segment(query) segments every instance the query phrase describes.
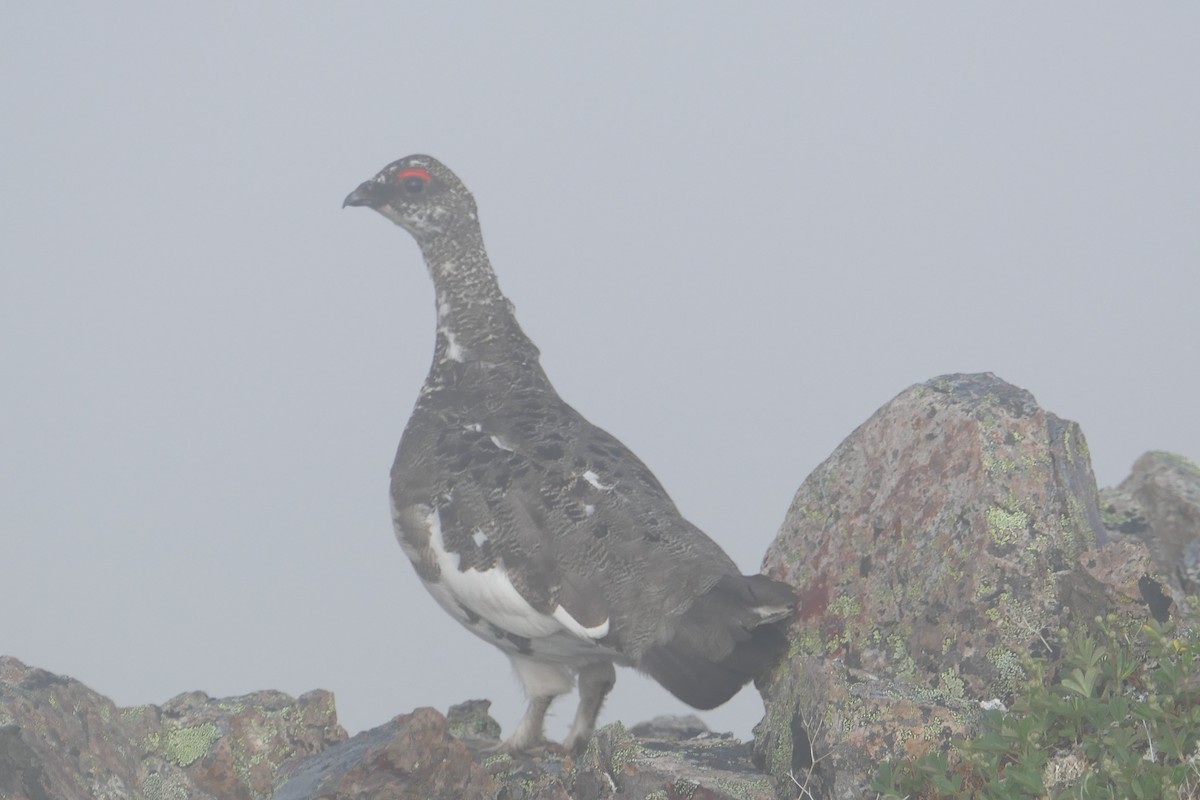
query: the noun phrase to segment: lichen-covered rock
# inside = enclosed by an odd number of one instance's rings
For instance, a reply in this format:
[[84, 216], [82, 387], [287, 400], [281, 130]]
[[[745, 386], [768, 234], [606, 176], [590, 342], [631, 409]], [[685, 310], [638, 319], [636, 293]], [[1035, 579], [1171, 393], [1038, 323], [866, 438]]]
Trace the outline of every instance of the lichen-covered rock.
[[237, 698], [213, 699], [199, 692], [181, 695], [161, 706], [148, 705], [122, 709], [78, 681], [28, 666], [11, 657], [0, 657], [0, 797], [15, 800], [177, 800], [257, 800], [271, 796], [277, 771], [284, 761], [319, 751], [347, 736], [336, 721], [332, 695], [320, 690], [295, 699], [278, 692], [262, 692]]
[[124, 726], [121, 711], [111, 701], [77, 681], [28, 666], [12, 657], [0, 657], [0, 797], [16, 800], [88, 800], [95, 798], [122, 800], [141, 797], [139, 766], [140, 747]]
[[1057, 633], [1111, 611], [1137, 616], [1149, 613], [1138, 582], [1151, 567], [1145, 547], [1126, 538], [1112, 545], [1101, 519], [1086, 443], [1078, 426], [1041, 409], [1030, 394], [989, 374], [944, 376], [907, 389], [860, 426], [801, 486], [763, 565], [766, 572], [799, 588], [802, 603], [788, 658], [763, 683], [768, 715], [760, 725], [757, 753], [776, 778], [780, 796], [794, 797], [802, 783], [814, 798], [864, 798], [879, 762], [919, 753], [973, 730], [981, 702], [1007, 702], [1024, 676], [1023, 662], [1029, 655], [1054, 662]]
[[1115, 539], [1123, 534], [1134, 536], [1147, 544], [1162, 579], [1175, 603], [1182, 607], [1184, 595], [1200, 595], [1200, 467], [1183, 456], [1159, 451], [1145, 453], [1134, 464], [1131, 473], [1118, 487], [1102, 490], [1101, 498], [1104, 523]]
[[672, 730], [670, 738], [637, 738], [616, 722], [597, 731], [584, 754], [575, 760], [556, 745], [532, 753], [515, 755], [488, 752], [499, 743], [499, 726], [486, 715], [487, 701], [473, 701], [454, 708], [454, 722], [430, 708], [419, 709], [290, 766], [273, 800], [358, 800], [362, 798], [404, 798], [472, 800], [603, 800], [621, 797], [711, 800], [768, 800], [774, 796], [771, 781], [752, 766], [750, 746], [729, 737], [706, 732], [683, 740], [679, 730]]
[[381, 798], [421, 798], [425, 800], [494, 800], [498, 787], [486, 770], [475, 762], [470, 751], [463, 743], [450, 735], [447, 718], [433, 708], [420, 708], [409, 714], [398, 716], [385, 725], [360, 734], [309, 759], [302, 759], [289, 766], [287, 779], [273, 796], [278, 800], [370, 800]]
[[697, 715], [690, 714], [685, 716], [669, 715], [659, 716], [635, 725], [630, 729], [630, 733], [639, 738], [650, 738], [664, 740], [683, 740], [696, 738], [712, 733], [707, 726]]
[[346, 733], [337, 723], [332, 694], [317, 689], [296, 699], [277, 691], [263, 691], [239, 697], [213, 699], [200, 692], [193, 692], [173, 698], [156, 711], [161, 725], [150, 731], [142, 740], [147, 751], [184, 770], [198, 788], [216, 797], [231, 800], [251, 800], [268, 797], [273, 793], [278, 770], [285, 762], [321, 751], [329, 745], [346, 739]]
[[488, 752], [499, 743], [500, 726], [487, 714], [489, 701], [476, 699], [452, 708], [450, 719], [425, 707], [349, 739], [336, 720], [332, 694], [312, 691], [296, 699], [272, 690], [218, 700], [198, 691], [180, 695], [164, 704], [121, 708], [77, 681], [27, 666], [14, 658], [0, 657], [0, 797], [4, 800], [266, 800], [387, 800], [394, 797], [427, 800], [596, 800], [619, 797], [767, 800], [774, 794], [769, 780], [752, 766], [750, 746], [690, 723], [646, 727], [646, 737], [634, 737], [617, 722], [597, 732], [584, 755], [574, 760], [556, 745], [532, 754], [512, 756]]
[[683, 738], [681, 730], [671, 730], [661, 737], [647, 726], [633, 726], [649, 732], [645, 738], [631, 734], [618, 722], [599, 730], [577, 763], [574, 780], [569, 783], [570, 797], [594, 800], [633, 797], [666, 800], [685, 798], [692, 800], [767, 800], [774, 796], [770, 778], [754, 767], [751, 747], [728, 734], [712, 734], [706, 730], [691, 737]]
[[499, 740], [501, 731], [500, 725], [488, 714], [492, 701], [485, 699], [475, 699], [451, 706], [446, 714], [450, 734], [456, 738], [466, 741], [482, 741], [494, 743]]

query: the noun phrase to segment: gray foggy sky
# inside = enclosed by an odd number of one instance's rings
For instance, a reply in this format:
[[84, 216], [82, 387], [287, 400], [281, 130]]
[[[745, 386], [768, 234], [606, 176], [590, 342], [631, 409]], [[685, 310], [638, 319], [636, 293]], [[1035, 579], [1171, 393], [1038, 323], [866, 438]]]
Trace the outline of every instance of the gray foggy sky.
[[[720, 541], [746, 571], [755, 570], [802, 479], [873, 411], [907, 386], [950, 371], [994, 371], [1085, 429], [1100, 484], [1116, 484], [1145, 449], [1170, 449], [1200, 459], [1196, 372], [1200, 339], [1200, 6], [1191, 3], [915, 4], [567, 4], [543, 3], [8, 4], [0, 28], [0, 227], [0, 532], [0, 652], [75, 677], [128, 706], [199, 688], [214, 695], [330, 688], [352, 733], [414, 708], [486, 696], [508, 732], [525, 704], [504, 657], [454, 624], [423, 591], [391, 534], [386, 492], [391, 457], [433, 353], [432, 286], [411, 238], [372, 213], [339, 210], [345, 194], [392, 159], [422, 151], [444, 160], [474, 191], [498, 276], [564, 399], [629, 444], [656, 472], [686, 515]], [[662, 689], [623, 670], [600, 723], [688, 711]], [[746, 737], [762, 707], [752, 690], [704, 719]], [[561, 701], [549, 732], [560, 737], [575, 708]]]

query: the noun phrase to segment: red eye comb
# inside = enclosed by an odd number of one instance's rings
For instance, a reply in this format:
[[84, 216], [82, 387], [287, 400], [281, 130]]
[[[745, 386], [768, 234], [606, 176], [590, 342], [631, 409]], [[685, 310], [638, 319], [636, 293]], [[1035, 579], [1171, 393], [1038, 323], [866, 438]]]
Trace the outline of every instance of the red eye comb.
[[433, 178], [426, 170], [418, 168], [410, 168], [397, 172], [394, 176], [394, 180], [398, 181], [412, 177], [417, 177], [428, 182]]

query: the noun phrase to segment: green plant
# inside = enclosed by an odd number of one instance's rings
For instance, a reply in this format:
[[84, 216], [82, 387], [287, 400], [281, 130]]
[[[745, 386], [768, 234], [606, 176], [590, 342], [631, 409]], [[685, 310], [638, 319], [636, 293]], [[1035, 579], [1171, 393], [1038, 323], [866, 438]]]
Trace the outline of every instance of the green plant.
[[987, 710], [975, 739], [953, 741], [949, 750], [882, 765], [873, 787], [884, 800], [941, 800], [945, 798], [1085, 800], [1117, 798], [1200, 800], [1200, 634], [1151, 621], [1130, 632], [1112, 617], [1097, 620], [1098, 635], [1083, 632], [1061, 636], [1064, 651], [1056, 676], [1048, 681], [1039, 662], [1030, 664], [1031, 679], [1010, 710]]

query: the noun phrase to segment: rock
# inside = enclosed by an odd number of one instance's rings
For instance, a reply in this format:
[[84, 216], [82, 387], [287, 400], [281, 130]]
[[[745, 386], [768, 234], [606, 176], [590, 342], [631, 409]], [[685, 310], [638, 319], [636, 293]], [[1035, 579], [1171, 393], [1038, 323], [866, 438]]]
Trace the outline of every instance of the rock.
[[139, 747], [125, 727], [121, 712], [112, 702], [77, 681], [27, 666], [14, 658], [0, 657], [0, 797], [22, 800], [106, 798], [118, 799], [140, 797], [141, 779], [138, 760], [134, 755]]
[[313, 690], [297, 699], [273, 691], [217, 700], [201, 692], [185, 693], [163, 704], [122, 708], [77, 681], [28, 666], [12, 657], [0, 657], [0, 798], [11, 800], [340, 800], [407, 798], [426, 800], [590, 800], [620, 797], [769, 800], [773, 795], [772, 783], [751, 764], [751, 747], [727, 735], [710, 734], [695, 717], [649, 726], [645, 737], [634, 737], [617, 722], [598, 731], [584, 755], [574, 760], [558, 746], [518, 757], [488, 753], [486, 749], [499, 743], [499, 725], [487, 713], [490, 702], [476, 699], [452, 708], [448, 718], [432, 708], [421, 708], [349, 739], [337, 722], [331, 693]]
[[780, 796], [795, 797], [800, 787], [816, 798], [865, 798], [880, 762], [948, 746], [949, 738], [973, 732], [982, 702], [1008, 703], [1025, 675], [1023, 660], [1031, 655], [1055, 665], [1059, 630], [1082, 625], [1110, 610], [1144, 619], [1150, 611], [1139, 583], [1153, 568], [1144, 544], [1125, 536], [1113, 542], [1102, 522], [1086, 444], [1079, 426], [1040, 409], [1032, 395], [989, 374], [944, 376], [910, 388], [883, 407], [849, 437], [801, 486], [763, 565], [766, 572], [799, 588], [802, 605], [792, 631], [789, 658], [762, 682], [767, 712], [757, 731], [756, 755], [775, 777]]
[[630, 731], [635, 737], [669, 740], [679, 740], [692, 739], [710, 733], [709, 729], [701, 719], [694, 715], [679, 716], [673, 715], [663, 715], [633, 726]]
[[457, 724], [431, 708], [420, 709], [291, 765], [273, 800], [357, 800], [361, 798], [410, 798], [486, 800], [597, 800], [601, 798], [640, 797], [768, 800], [774, 796], [770, 780], [753, 767], [750, 747], [727, 735], [679, 742], [677, 729], [665, 737], [635, 738], [618, 722], [597, 731], [583, 756], [573, 760], [562, 748], [552, 745], [528, 755], [493, 754], [487, 749], [499, 743], [498, 726], [490, 717], [483, 721], [476, 716], [487, 709], [488, 701], [472, 701], [452, 709], [456, 720], [466, 711], [475, 721], [467, 729], [488, 731], [490, 735], [461, 737], [455, 732]]
[[331, 693], [311, 691], [297, 700], [278, 692], [261, 692], [240, 697], [213, 699], [200, 692], [181, 695], [159, 707], [151, 705], [122, 709], [78, 681], [28, 666], [11, 657], [0, 657], [0, 797], [13, 800], [121, 800], [125, 798], [215, 800], [252, 800], [271, 796], [279, 767], [287, 760], [317, 752], [347, 737], [337, 722]]
[[447, 718], [432, 708], [419, 708], [410, 714], [398, 716], [385, 725], [360, 734], [309, 759], [300, 759], [289, 767], [288, 776], [274, 795], [275, 800], [306, 800], [320, 798], [351, 800], [375, 798], [404, 798], [482, 800], [495, 798], [499, 787], [484, 768], [475, 762], [471, 751], [450, 733]]
[[1170, 597], [1159, 600], [1158, 618], [1165, 619], [1171, 600], [1182, 608], [1185, 595], [1200, 595], [1200, 468], [1185, 457], [1165, 452], [1148, 452], [1136, 461], [1129, 476], [1118, 487], [1102, 490], [1101, 495], [1104, 523], [1115, 539], [1123, 534], [1134, 536], [1146, 543], [1157, 568], [1161, 583], [1166, 584]]
[[618, 722], [597, 731], [585, 753], [576, 764], [577, 776], [570, 788], [570, 798], [603, 799], [624, 797], [705, 800], [768, 800], [774, 796], [771, 780], [752, 764], [752, 747], [727, 734], [706, 736], [687, 740], [642, 738], [634, 737]]
[[499, 744], [501, 730], [500, 726], [488, 713], [491, 702], [485, 699], [478, 699], [451, 706], [447, 713], [450, 734], [459, 740], [484, 742], [487, 747]]

